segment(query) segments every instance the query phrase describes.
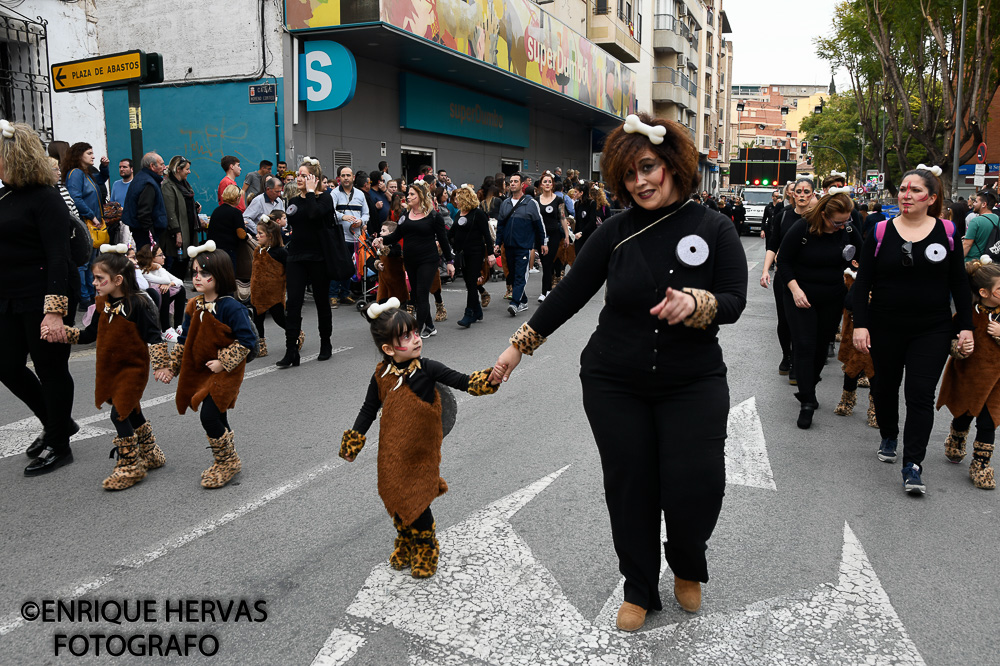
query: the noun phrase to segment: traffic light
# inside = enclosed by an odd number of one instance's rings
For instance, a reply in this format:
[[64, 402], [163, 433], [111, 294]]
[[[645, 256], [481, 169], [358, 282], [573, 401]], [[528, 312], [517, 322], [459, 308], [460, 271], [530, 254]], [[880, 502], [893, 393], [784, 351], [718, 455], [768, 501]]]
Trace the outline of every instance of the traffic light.
[[749, 185], [751, 184], [750, 180], [746, 180], [746, 185], [750, 186]]
[[768, 179], [764, 179], [762, 182], [762, 185], [766, 187], [767, 186], [769, 185], [769, 181]]
[[755, 186], [760, 185], [760, 180], [755, 178], [754, 183]]
[[800, 142], [800, 154], [805, 154], [808, 152], [807, 149], [808, 141], [804, 140]]

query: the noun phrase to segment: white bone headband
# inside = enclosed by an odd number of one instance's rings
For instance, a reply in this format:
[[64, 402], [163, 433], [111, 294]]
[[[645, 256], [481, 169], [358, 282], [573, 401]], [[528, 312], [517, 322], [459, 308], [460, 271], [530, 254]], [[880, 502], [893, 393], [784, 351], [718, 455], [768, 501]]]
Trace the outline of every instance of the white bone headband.
[[830, 173], [830, 177], [839, 177], [846, 178], [847, 176], [848, 175], [844, 172], [832, 171]]
[[195, 259], [200, 253], [207, 252], [214, 252], [217, 248], [216, 244], [214, 240], [208, 240], [205, 244], [198, 246], [188, 246], [187, 253], [191, 259]]
[[108, 244], [102, 244], [99, 249], [100, 253], [127, 254], [129, 248], [127, 244], [121, 243], [116, 245]]
[[367, 314], [370, 319], [375, 320], [383, 313], [390, 309], [399, 308], [400, 302], [398, 298], [392, 297], [383, 304], [374, 304], [368, 307]]
[[320, 163], [318, 159], [307, 156], [303, 158], [303, 164], [308, 164], [312, 166], [320, 167]]
[[15, 133], [15, 129], [13, 124], [8, 121], [4, 119], [0, 119], [0, 133], [2, 133], [3, 138], [14, 138]]
[[827, 192], [828, 195], [843, 194], [850, 195], [852, 191], [850, 187], [834, 187], [830, 188]]
[[626, 119], [622, 129], [627, 133], [641, 133], [646, 135], [652, 144], [657, 145], [663, 143], [666, 132], [666, 128], [662, 126], [651, 126], [643, 123], [636, 114], [629, 114]]
[[986, 265], [994, 263], [990, 255], [982, 255], [980, 258], [980, 263], [985, 266]]
[[942, 173], [941, 167], [937, 166], [928, 166], [922, 163], [917, 166], [917, 170], [924, 170], [929, 171], [937, 177], [941, 177]]
[[270, 222], [271, 218], [266, 214], [262, 214], [259, 220], [259, 222], [263, 223]]

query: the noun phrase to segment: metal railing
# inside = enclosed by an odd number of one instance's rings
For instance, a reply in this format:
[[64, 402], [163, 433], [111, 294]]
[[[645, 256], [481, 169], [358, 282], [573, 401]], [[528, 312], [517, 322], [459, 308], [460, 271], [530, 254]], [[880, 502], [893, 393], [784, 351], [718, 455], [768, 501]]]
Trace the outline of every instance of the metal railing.
[[679, 32], [677, 28], [678, 21], [676, 17], [670, 14], [654, 14], [654, 30], [669, 30], [675, 32]]
[[653, 68], [653, 74], [652, 83], [670, 83], [676, 85], [680, 82], [681, 76], [677, 70], [668, 66], [657, 66]]
[[14, 122], [21, 122], [30, 125], [45, 142], [53, 140], [53, 120], [49, 73], [47, 24], [44, 20], [31, 20], [6, 7], [2, 8], [17, 16], [0, 15], [0, 116]]
[[711, 140], [710, 136], [706, 134], [707, 135], [703, 135], [703, 149], [708, 150], [710, 150], [711, 144]]
[[705, 104], [707, 109], [711, 109], [712, 108], [711, 99], [711, 94], [706, 92], [705, 97]]

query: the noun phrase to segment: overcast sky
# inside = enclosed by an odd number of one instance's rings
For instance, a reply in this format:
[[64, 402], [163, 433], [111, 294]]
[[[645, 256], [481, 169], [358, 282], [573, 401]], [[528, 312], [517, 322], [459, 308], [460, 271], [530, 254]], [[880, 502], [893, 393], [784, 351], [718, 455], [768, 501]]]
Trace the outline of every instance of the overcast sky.
[[[728, 16], [733, 32], [725, 36], [734, 43], [733, 85], [760, 84], [828, 84], [830, 80], [830, 65], [817, 56], [813, 38], [830, 34], [835, 0], [765, 0], [723, 0], [722, 6]], [[850, 87], [850, 80], [845, 70], [836, 74], [837, 89], [842, 92]]]

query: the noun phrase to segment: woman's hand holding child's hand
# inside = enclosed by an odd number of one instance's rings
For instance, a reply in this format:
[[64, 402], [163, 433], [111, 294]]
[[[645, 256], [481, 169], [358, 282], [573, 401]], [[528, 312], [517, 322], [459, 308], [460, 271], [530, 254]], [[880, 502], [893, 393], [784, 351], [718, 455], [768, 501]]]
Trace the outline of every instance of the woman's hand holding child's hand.
[[225, 369], [221, 361], [214, 359], [206, 362], [206, 367], [214, 373], [219, 373]]
[[172, 371], [166, 368], [162, 368], [154, 371], [154, 377], [156, 380], [166, 384], [169, 384], [174, 376]]

